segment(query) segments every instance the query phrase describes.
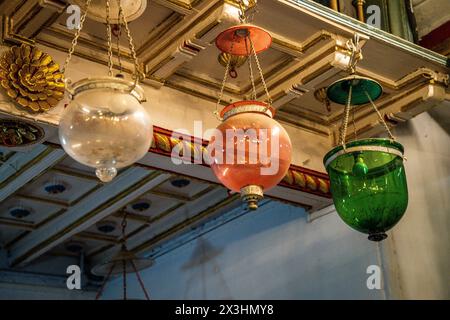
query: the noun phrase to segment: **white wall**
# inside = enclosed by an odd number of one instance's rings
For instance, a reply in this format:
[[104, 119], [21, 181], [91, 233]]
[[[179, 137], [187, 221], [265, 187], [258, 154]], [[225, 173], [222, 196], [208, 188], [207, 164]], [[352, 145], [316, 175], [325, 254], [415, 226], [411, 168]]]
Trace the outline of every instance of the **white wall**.
[[405, 164], [409, 190], [409, 203], [407, 211], [404, 217], [389, 235], [389, 240], [385, 245], [388, 264], [391, 272], [390, 277], [393, 297], [405, 299], [450, 299], [450, 239], [449, 235], [450, 221], [450, 103], [445, 103], [427, 113], [424, 113], [409, 121], [397, 127], [394, 133], [405, 148], [405, 154], [408, 160]]
[[[309, 222], [303, 209], [274, 202], [270, 202], [253, 213], [248, 213], [183, 246], [158, 258], [154, 266], [142, 272], [142, 277], [153, 299], [380, 299], [384, 298], [384, 290], [369, 290], [366, 285], [367, 275], [366, 270], [369, 265], [379, 264], [377, 244], [367, 240], [366, 236], [350, 230], [334, 213]], [[115, 279], [106, 289], [104, 298], [120, 299], [121, 289], [121, 279]], [[144, 297], [133, 278], [128, 285], [131, 297]]]

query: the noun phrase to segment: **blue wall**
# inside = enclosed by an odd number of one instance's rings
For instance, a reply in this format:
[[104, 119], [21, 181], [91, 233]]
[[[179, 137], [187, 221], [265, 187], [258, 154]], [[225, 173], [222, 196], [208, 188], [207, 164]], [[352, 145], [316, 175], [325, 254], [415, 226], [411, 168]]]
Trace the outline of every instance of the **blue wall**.
[[[368, 241], [364, 235], [349, 229], [334, 212], [309, 222], [308, 216], [303, 209], [271, 201], [254, 212], [247, 213], [157, 258], [154, 266], [140, 273], [152, 299], [382, 299], [386, 296], [384, 290], [368, 290], [366, 283], [368, 276], [366, 270], [368, 266], [374, 264], [379, 265], [379, 249], [376, 243]], [[106, 287], [103, 299], [121, 299], [121, 279], [116, 278]], [[144, 298], [133, 273], [129, 275], [129, 298]]]

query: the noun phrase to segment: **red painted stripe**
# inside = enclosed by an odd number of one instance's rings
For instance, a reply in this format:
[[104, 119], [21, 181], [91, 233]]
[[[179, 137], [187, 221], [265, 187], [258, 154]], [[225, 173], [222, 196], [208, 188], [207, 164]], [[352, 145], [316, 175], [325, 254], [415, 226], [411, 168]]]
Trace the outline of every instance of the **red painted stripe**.
[[419, 42], [420, 45], [426, 48], [431, 49], [435, 48], [435, 47], [443, 42], [449, 38], [450, 38], [450, 21], [449, 21], [444, 24], [422, 37], [422, 38]]

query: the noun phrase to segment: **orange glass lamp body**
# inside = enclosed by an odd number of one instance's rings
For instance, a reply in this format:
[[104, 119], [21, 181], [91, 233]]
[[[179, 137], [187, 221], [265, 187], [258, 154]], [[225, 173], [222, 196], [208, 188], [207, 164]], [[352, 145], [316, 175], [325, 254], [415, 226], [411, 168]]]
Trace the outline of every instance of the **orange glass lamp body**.
[[211, 168], [218, 179], [229, 189], [236, 192], [240, 192], [243, 200], [248, 203], [249, 209], [257, 209], [259, 200], [263, 197], [263, 192], [278, 184], [286, 174], [290, 165], [292, 148], [290, 139], [286, 131], [278, 122], [273, 119], [274, 109], [263, 102], [253, 101], [239, 101], [224, 108], [220, 114], [224, 121], [218, 126], [216, 134], [212, 138], [209, 146], [211, 161]]

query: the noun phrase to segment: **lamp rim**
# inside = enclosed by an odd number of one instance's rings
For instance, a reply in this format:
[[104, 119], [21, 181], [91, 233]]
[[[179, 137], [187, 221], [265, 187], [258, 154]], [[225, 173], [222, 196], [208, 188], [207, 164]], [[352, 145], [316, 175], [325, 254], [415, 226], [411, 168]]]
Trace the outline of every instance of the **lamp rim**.
[[256, 54], [257, 54], [266, 50], [269, 49], [272, 43], [272, 37], [269, 32], [262, 28], [254, 25], [248, 24], [242, 24], [230, 27], [223, 31], [216, 37], [215, 42], [217, 48], [222, 52], [228, 53], [237, 56], [248, 56], [252, 54], [249, 44], [248, 48], [245, 44], [243, 44], [238, 40], [246, 38], [244, 37], [239, 38], [240, 36], [235, 34], [239, 30], [246, 30], [248, 33], [248, 37], [250, 37], [252, 41], [254, 48]]
[[[344, 101], [334, 96], [332, 92], [337, 87], [341, 93], [341, 89], [342, 83], [347, 83], [351, 81], [358, 80], [362, 80], [368, 82], [372, 85], [378, 88], [377, 92], [373, 94], [371, 92], [369, 93], [371, 101], [376, 101], [383, 93], [383, 88], [381, 84], [377, 81], [373, 79], [366, 77], [354, 74], [349, 76], [339, 79], [335, 81], [328, 86], [326, 90], [327, 98], [333, 102], [342, 105], [346, 105], [348, 97], [348, 92], [343, 92], [347, 94], [347, 97]], [[370, 102], [366, 96], [362, 101], [357, 103], [352, 100], [352, 105], [362, 105]]]
[[260, 113], [268, 116], [271, 118], [273, 118], [275, 114], [275, 109], [267, 103], [259, 101], [253, 100], [241, 100], [243, 101], [238, 101], [229, 105], [222, 109], [220, 116], [225, 120], [234, 115], [241, 113], [245, 113], [249, 112]]
[[370, 138], [366, 139], [355, 140], [345, 144], [345, 148], [341, 145], [337, 146], [328, 152], [324, 157], [323, 162], [326, 169], [337, 157], [343, 154], [361, 151], [376, 151], [383, 152], [399, 156], [399, 157], [403, 158], [404, 151], [404, 147], [400, 143], [396, 141], [384, 138]]
[[72, 100], [79, 94], [86, 91], [98, 89], [109, 89], [123, 93], [129, 94], [141, 103], [146, 101], [143, 88], [138, 84], [134, 85], [135, 82], [124, 79], [116, 77], [106, 76], [100, 77], [90, 77], [84, 78], [72, 84], [67, 85], [66, 89], [71, 96]]

